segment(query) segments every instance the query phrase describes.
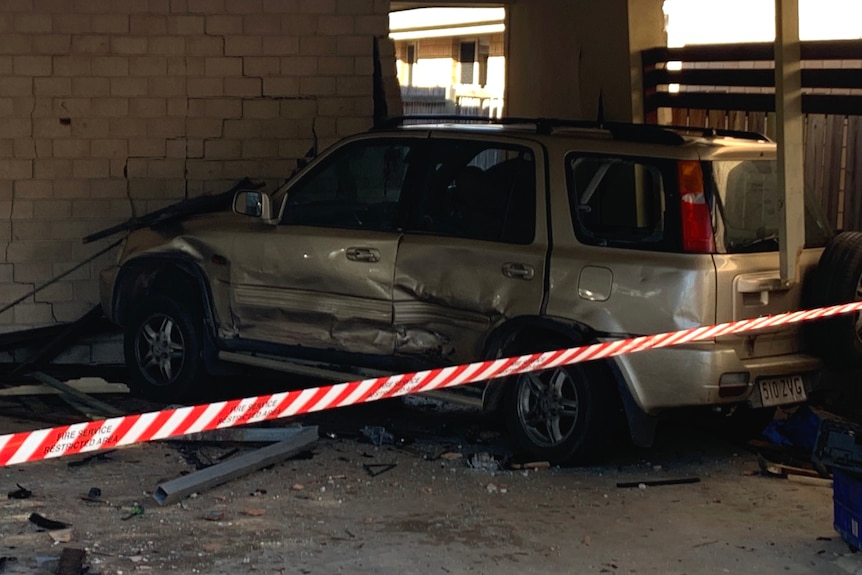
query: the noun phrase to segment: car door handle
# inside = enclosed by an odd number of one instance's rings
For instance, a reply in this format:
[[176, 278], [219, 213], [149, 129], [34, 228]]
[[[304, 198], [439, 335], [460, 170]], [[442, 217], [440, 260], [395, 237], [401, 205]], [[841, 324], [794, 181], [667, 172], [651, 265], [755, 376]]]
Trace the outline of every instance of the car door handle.
[[534, 268], [530, 265], [518, 263], [507, 263], [503, 265], [502, 270], [503, 275], [509, 278], [518, 279], [531, 280], [535, 274]]
[[347, 249], [346, 254], [348, 260], [361, 262], [380, 262], [380, 251], [374, 248], [352, 247]]

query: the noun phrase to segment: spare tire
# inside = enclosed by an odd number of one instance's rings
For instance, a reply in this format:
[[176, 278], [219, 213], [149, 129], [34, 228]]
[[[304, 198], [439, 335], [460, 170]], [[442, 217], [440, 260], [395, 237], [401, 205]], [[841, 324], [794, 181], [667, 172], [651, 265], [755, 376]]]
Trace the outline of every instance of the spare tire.
[[[835, 236], [829, 243], [821, 256], [817, 269], [814, 273], [808, 294], [813, 307], [822, 307], [862, 300], [862, 232], [844, 232]], [[810, 348], [832, 366], [852, 366], [862, 364], [862, 314], [853, 313], [815, 321], [808, 326], [808, 339]]]

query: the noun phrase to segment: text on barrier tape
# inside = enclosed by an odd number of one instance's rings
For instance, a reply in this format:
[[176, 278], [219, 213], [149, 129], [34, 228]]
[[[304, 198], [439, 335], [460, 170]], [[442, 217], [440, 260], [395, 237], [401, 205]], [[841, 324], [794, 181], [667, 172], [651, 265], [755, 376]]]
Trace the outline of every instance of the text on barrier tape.
[[834, 306], [749, 319], [729, 323], [531, 354], [298, 390], [125, 416], [0, 436], [0, 467], [21, 463], [93, 451], [297, 415], [466, 384], [507, 376], [653, 349], [667, 347], [734, 334], [862, 311], [862, 301]]

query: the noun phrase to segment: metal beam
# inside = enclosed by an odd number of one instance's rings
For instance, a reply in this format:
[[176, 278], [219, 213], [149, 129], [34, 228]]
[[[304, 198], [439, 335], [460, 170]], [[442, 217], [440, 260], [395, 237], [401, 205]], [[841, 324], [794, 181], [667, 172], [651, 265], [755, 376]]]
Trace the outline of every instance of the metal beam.
[[234, 458], [199, 471], [161, 484], [153, 494], [153, 498], [161, 505], [171, 503], [193, 493], [208, 489], [278, 462], [308, 450], [318, 439], [318, 426], [310, 426], [296, 429], [295, 435], [291, 438]]
[[802, 107], [801, 58], [799, 35], [799, 17], [798, 0], [775, 0], [775, 19], [776, 23], [775, 58], [778, 162], [779, 214], [780, 273], [783, 285], [791, 285], [799, 280], [798, 261], [804, 246], [805, 229], [804, 224], [803, 124]]
[[[113, 406], [92, 397], [78, 390], [74, 387], [66, 384], [42, 372], [34, 372], [31, 376], [45, 384], [50, 386], [58, 390], [65, 401], [92, 419], [100, 419], [107, 415], [112, 417], [124, 415], [124, 413]], [[94, 409], [97, 413], [90, 413]]]

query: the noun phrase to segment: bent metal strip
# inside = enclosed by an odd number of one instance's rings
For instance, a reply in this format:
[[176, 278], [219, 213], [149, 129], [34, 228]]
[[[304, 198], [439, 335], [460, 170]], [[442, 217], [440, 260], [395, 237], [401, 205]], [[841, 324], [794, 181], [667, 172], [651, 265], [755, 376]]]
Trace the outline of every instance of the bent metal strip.
[[0, 467], [117, 447], [215, 429], [225, 428], [444, 388], [587, 361], [716, 338], [723, 336], [862, 311], [862, 301], [834, 306], [787, 313], [710, 326], [499, 359], [266, 395], [164, 410], [0, 436]]

